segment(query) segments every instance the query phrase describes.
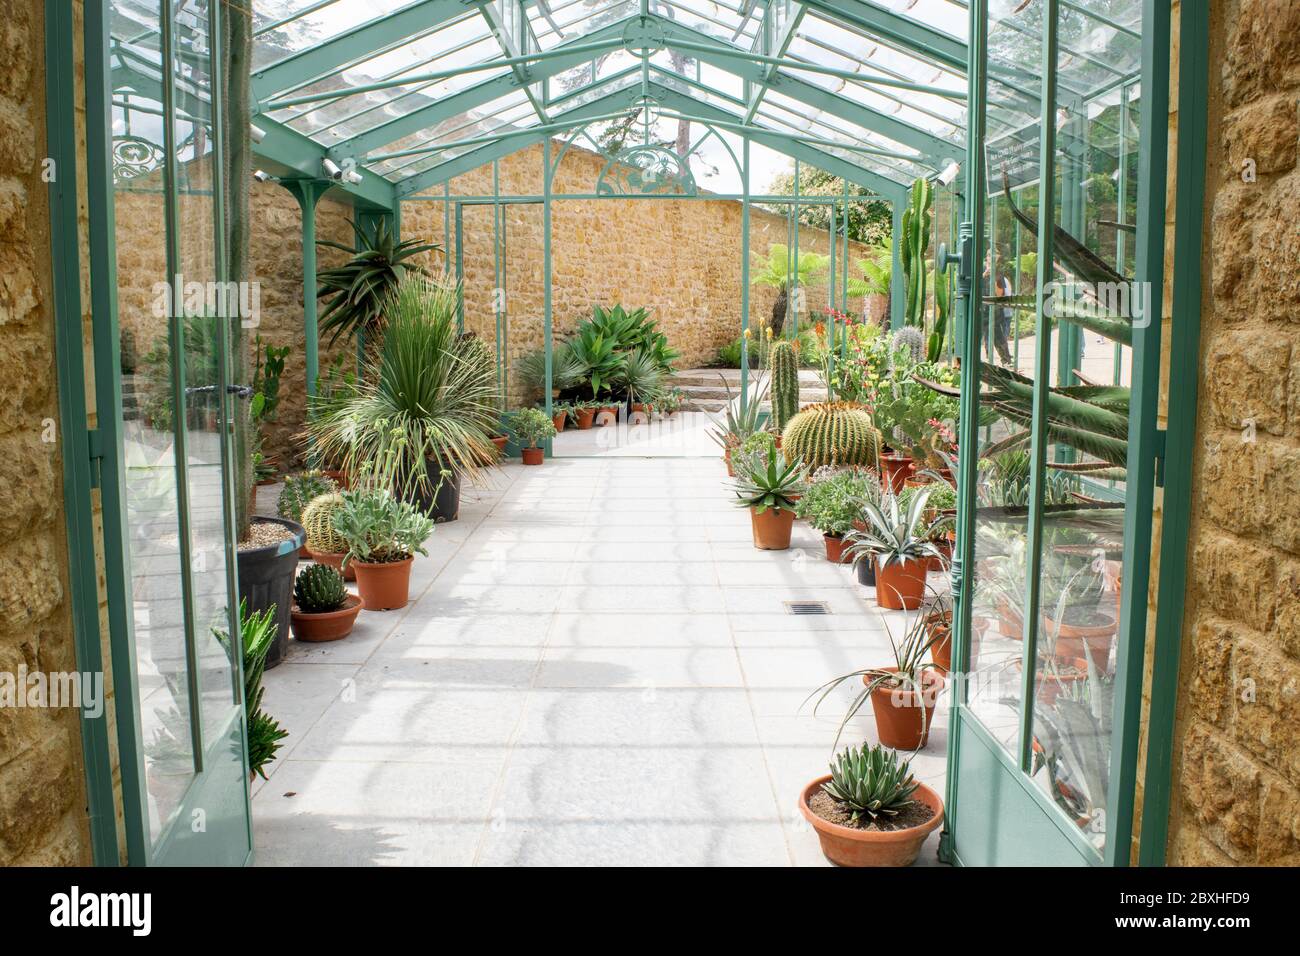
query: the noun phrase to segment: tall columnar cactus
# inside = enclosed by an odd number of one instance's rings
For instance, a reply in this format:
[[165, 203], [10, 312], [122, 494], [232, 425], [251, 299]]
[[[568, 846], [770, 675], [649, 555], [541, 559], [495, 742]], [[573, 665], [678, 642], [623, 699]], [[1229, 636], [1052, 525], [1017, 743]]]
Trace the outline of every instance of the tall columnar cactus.
[[801, 457], [810, 472], [827, 465], [848, 465], [873, 466], [877, 463], [878, 436], [870, 417], [861, 407], [849, 403], [829, 402], [810, 405], [793, 417], [783, 432], [782, 451], [789, 461]]
[[341, 494], [332, 493], [316, 497], [303, 509], [301, 522], [306, 531], [306, 543], [309, 550], [319, 554], [338, 554], [348, 551], [345, 539], [334, 527], [334, 516], [343, 506], [344, 500]]
[[932, 186], [928, 180], [921, 176], [912, 185], [902, 217], [902, 239], [900, 249], [901, 263], [905, 278], [905, 325], [921, 327], [924, 323], [927, 271], [926, 254], [930, 243], [931, 222]]
[[769, 357], [771, 376], [771, 402], [773, 425], [780, 432], [798, 412], [799, 387], [797, 354], [795, 344], [786, 340], [780, 340], [773, 345]]
[[348, 596], [342, 574], [332, 567], [320, 564], [311, 564], [298, 573], [294, 586], [294, 601], [300, 612], [310, 614], [325, 613], [337, 610], [343, 607]]

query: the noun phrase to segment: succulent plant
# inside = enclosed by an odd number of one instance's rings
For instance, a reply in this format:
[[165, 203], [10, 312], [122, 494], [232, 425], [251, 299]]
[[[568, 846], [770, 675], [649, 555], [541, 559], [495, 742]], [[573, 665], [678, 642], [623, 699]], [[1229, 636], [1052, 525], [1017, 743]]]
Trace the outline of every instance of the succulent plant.
[[307, 548], [314, 553], [337, 554], [346, 552], [347, 548], [346, 540], [334, 527], [334, 517], [344, 504], [343, 496], [338, 493], [329, 493], [317, 497], [311, 500], [302, 511], [301, 522], [306, 531]]
[[910, 773], [910, 761], [900, 761], [896, 752], [880, 745], [864, 744], [857, 748], [850, 747], [839, 753], [830, 765], [831, 777], [822, 787], [830, 796], [847, 804], [854, 822], [865, 816], [872, 820], [896, 815], [908, 805], [918, 785]]
[[320, 564], [312, 564], [299, 571], [294, 586], [294, 602], [302, 613], [311, 614], [326, 613], [340, 609], [345, 603], [348, 596], [342, 574], [331, 566]]
[[337, 483], [317, 469], [287, 477], [278, 499], [277, 507], [280, 517], [300, 523], [303, 511], [307, 504], [320, 495], [329, 494], [338, 490]]
[[859, 407], [850, 403], [829, 402], [810, 405], [794, 416], [784, 429], [782, 449], [788, 460], [801, 458], [810, 470], [829, 465], [847, 465], [874, 466], [877, 460], [878, 437], [869, 415]]
[[909, 325], [898, 328], [892, 333], [891, 342], [891, 361], [902, 349], [906, 348], [908, 353], [908, 361], [910, 365], [920, 364], [925, 358], [925, 336], [919, 327]]
[[788, 423], [798, 412], [799, 387], [798, 372], [798, 358], [795, 344], [785, 340], [774, 343], [769, 356], [772, 389], [771, 404], [773, 424], [778, 431], [783, 430]]

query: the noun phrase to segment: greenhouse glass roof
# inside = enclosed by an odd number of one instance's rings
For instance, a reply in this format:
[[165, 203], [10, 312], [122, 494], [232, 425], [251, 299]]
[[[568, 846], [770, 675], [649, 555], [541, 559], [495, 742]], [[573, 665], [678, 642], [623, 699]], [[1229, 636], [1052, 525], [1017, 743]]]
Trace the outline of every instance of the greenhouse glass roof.
[[[252, 86], [259, 155], [305, 175], [318, 175], [322, 158], [358, 171], [352, 191], [377, 202], [430, 189], [453, 176], [551, 136], [596, 139], [612, 126], [635, 121], [647, 134], [672, 142], [685, 123], [692, 143], [711, 135], [730, 144], [746, 139], [886, 195], [964, 156], [966, 119], [966, 37], [969, 12], [962, 0], [324, 0], [255, 0]], [[1106, 95], [1138, 72], [1140, 0], [1065, 0], [1060, 89], [1083, 96]], [[157, 0], [131, 0], [115, 5], [114, 66], [119, 99], [138, 106], [154, 95], [158, 69]], [[1038, 64], [1018, 60], [1023, 50], [991, 48], [988, 138], [1013, 137], [1038, 121]], [[991, 0], [1001, 22], [1036, 35], [1039, 4]], [[185, 6], [202, 7], [211, 0], [178, 0], [178, 43], [185, 48]]]

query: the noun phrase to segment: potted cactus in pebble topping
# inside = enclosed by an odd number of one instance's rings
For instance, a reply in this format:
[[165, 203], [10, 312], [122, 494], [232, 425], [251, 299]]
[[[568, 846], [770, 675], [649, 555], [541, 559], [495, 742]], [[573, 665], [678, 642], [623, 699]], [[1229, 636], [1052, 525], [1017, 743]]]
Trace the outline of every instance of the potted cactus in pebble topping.
[[830, 765], [831, 772], [807, 784], [799, 798], [800, 811], [817, 832], [824, 856], [834, 864], [851, 867], [908, 866], [915, 861], [927, 836], [943, 821], [943, 802], [934, 790], [916, 781], [910, 772], [909, 761], [900, 761], [897, 753], [882, 746], [865, 744], [845, 749]]
[[351, 633], [361, 606], [359, 598], [347, 592], [342, 574], [335, 568], [322, 564], [312, 564], [299, 571], [294, 586], [294, 604], [291, 617], [294, 636], [298, 641], [321, 642], [338, 640]]
[[542, 410], [535, 408], [527, 408], [511, 413], [507, 418], [508, 427], [521, 444], [521, 457], [524, 465], [542, 465], [545, 451], [537, 444], [555, 437], [556, 428], [552, 420]]
[[334, 519], [345, 503], [342, 495], [337, 492], [321, 495], [311, 500], [303, 510], [301, 522], [306, 531], [306, 547], [317, 561], [342, 570], [346, 581], [355, 581], [354, 569], [342, 567], [343, 557], [347, 550], [347, 542], [334, 525]]

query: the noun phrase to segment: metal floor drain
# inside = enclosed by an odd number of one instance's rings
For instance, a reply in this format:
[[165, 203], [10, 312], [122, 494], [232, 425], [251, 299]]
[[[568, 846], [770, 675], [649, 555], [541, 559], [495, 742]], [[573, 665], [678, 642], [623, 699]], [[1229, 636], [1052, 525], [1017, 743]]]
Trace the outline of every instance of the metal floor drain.
[[787, 613], [794, 615], [830, 615], [830, 609], [826, 602], [820, 601], [784, 601]]

